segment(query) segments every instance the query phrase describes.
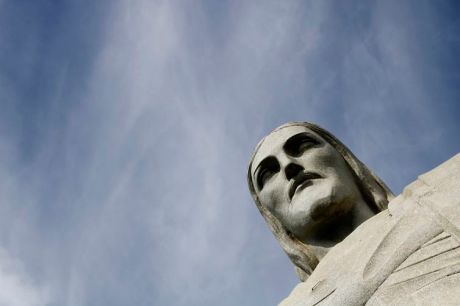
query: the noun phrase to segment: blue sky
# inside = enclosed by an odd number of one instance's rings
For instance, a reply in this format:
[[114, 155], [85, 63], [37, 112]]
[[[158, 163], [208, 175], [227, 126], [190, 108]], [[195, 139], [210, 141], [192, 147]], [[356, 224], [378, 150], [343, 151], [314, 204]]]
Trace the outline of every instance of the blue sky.
[[261, 137], [282, 123], [295, 120], [315, 122], [335, 133], [397, 193], [420, 174], [429, 170], [460, 151], [458, 136], [460, 129], [460, 21], [457, 1], [156, 1], [152, 0], [112, 1], [38, 1], [0, 0], [0, 305], [274, 305], [284, 298], [297, 282], [293, 268], [264, 223], [247, 191], [245, 173], [251, 152]]

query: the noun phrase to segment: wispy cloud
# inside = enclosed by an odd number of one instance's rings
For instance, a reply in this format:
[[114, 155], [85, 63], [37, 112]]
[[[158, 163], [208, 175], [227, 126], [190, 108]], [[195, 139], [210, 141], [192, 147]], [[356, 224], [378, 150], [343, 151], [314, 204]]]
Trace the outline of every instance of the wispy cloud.
[[[434, 165], [459, 148], [442, 134], [455, 135], [459, 127], [455, 117], [445, 117], [460, 94], [451, 88], [458, 74], [438, 61], [443, 58], [452, 65], [459, 65], [446, 49], [458, 45], [456, 26], [441, 19], [446, 9], [432, 4], [387, 4], [355, 3], [346, 5], [323, 1], [198, 2], [140, 1], [66, 3], [43, 5], [2, 2], [4, 22], [0, 22], [1, 67], [6, 67], [0, 75], [0, 212], [0, 267], [14, 272], [0, 276], [0, 292], [12, 287], [4, 298], [18, 299], [17, 305], [241, 305], [274, 304], [287, 295], [297, 281], [288, 260], [264, 224], [247, 192], [245, 173], [250, 154], [258, 139], [277, 125], [289, 120], [311, 120], [337, 133], [366, 162], [396, 188], [401, 188], [429, 165]], [[440, 106], [435, 103], [438, 97], [447, 101]], [[425, 47], [443, 44], [435, 51]], [[438, 38], [447, 30], [450, 38]]]
[[0, 295], [0, 305], [23, 306], [33, 306], [46, 305], [48, 302], [46, 288], [37, 288], [37, 287], [23, 269], [21, 263], [13, 258], [4, 250], [0, 250], [0, 286], [1, 290]]

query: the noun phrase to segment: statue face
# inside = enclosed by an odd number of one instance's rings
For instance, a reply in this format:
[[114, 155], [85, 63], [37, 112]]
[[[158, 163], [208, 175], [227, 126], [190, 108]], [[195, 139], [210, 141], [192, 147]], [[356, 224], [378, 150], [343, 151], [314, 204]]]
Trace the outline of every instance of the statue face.
[[328, 224], [351, 210], [353, 205], [362, 197], [355, 182], [352, 172], [339, 152], [320, 136], [307, 128], [302, 126], [288, 126], [272, 133], [266, 137], [253, 159], [251, 170], [252, 178], [257, 195], [262, 205], [266, 207], [284, 226], [298, 238], [304, 241], [321, 225]]

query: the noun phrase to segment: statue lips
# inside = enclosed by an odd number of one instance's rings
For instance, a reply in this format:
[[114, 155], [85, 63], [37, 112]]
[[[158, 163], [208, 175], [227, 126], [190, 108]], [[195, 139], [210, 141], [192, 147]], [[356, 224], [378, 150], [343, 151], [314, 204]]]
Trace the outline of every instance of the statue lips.
[[291, 201], [294, 195], [299, 188], [303, 186], [307, 183], [314, 179], [322, 178], [319, 174], [311, 172], [303, 172], [294, 177], [290, 185], [288, 193], [289, 199]]

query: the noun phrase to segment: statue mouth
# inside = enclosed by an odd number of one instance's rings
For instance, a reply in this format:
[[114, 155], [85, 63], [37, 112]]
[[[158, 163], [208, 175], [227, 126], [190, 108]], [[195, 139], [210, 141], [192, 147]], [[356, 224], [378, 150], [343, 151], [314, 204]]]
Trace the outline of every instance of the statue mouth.
[[310, 183], [311, 183], [311, 180], [317, 179], [322, 177], [319, 174], [311, 172], [302, 172], [293, 178], [288, 191], [289, 200], [291, 201], [294, 195], [298, 189], [305, 186]]

